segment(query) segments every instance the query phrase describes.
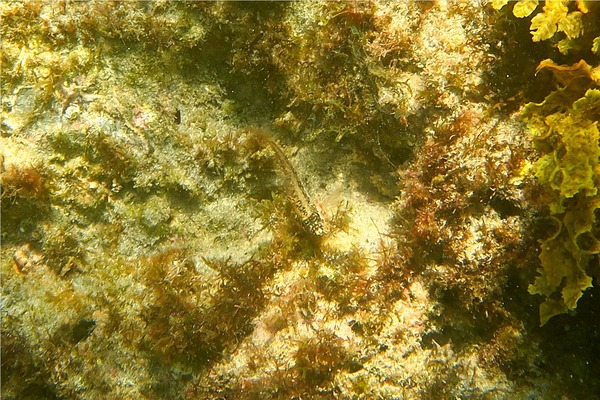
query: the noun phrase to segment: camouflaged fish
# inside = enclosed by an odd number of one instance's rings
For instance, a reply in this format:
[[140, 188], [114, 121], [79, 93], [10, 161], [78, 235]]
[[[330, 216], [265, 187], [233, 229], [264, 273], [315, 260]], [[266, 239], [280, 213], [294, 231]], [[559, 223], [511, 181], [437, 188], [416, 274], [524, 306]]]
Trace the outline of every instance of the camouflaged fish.
[[300, 181], [295, 170], [282, 149], [271, 137], [267, 131], [257, 129], [253, 129], [249, 130], [262, 144], [270, 146], [274, 153], [286, 181], [287, 197], [294, 211], [306, 232], [316, 236], [321, 236], [325, 233], [324, 228], [323, 220], [316, 207], [311, 201]]

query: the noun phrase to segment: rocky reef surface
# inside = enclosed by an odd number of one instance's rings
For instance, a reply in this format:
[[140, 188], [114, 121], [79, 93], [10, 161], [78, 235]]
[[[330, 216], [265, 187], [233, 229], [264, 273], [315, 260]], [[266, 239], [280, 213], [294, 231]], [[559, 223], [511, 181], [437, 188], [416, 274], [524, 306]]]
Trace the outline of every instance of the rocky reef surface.
[[600, 399], [600, 261], [600, 167], [597, 122], [600, 117], [600, 5], [588, 2], [522, 0], [516, 3], [451, 1], [374, 2], [137, 2], [1, 1], [1, 158], [2, 398], [9, 399], [555, 399]]

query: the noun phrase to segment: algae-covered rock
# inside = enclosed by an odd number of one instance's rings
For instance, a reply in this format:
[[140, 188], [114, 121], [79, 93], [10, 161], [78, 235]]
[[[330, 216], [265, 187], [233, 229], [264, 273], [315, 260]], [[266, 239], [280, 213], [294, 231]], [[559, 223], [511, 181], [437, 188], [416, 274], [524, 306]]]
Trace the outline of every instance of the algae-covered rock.
[[[575, 52], [598, 37], [593, 18], [598, 9], [584, 3], [519, 1], [512, 9], [520, 20], [487, 4], [455, 1], [282, 2], [89, 2], [0, 1], [2, 113], [0, 145], [2, 222], [2, 398], [309, 399], [582, 397], [600, 387], [595, 372], [599, 366], [592, 353], [594, 297], [583, 292], [598, 265], [597, 88], [591, 87], [598, 74], [592, 61], [567, 66], [542, 59], [555, 56], [552, 39], [562, 40], [559, 49]], [[578, 316], [537, 327], [536, 298], [526, 291], [532, 281], [532, 291], [543, 294], [542, 320], [577, 306]], [[552, 328], [569, 336], [556, 351]], [[530, 102], [526, 109], [527, 128], [514, 113]], [[553, 92], [549, 70], [563, 87]], [[540, 42], [532, 48], [530, 27]], [[543, 241], [540, 266], [538, 238]]]

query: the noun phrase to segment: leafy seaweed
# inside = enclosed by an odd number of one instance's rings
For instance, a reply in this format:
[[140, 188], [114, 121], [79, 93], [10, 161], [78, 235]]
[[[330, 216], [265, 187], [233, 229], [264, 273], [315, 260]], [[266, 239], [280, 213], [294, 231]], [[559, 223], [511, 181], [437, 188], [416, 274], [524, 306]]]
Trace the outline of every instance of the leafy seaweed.
[[[544, 2], [543, 10], [532, 17], [530, 28], [533, 42], [537, 42], [552, 39], [557, 32], [562, 32], [567, 36], [558, 42], [558, 48], [561, 53], [565, 54], [577, 45], [572, 41], [580, 36], [584, 33], [582, 16], [589, 11], [584, 2], [580, 0], [574, 3], [567, 0], [550, 0]], [[539, 0], [520, 0], [515, 2], [512, 11], [514, 16], [518, 18], [524, 18], [529, 16], [538, 8]], [[509, 2], [505, 0], [495, 0], [491, 3], [494, 8], [498, 10], [505, 6]], [[569, 9], [571, 4], [576, 5], [578, 10]]]
[[593, 87], [599, 82], [595, 77], [597, 68], [592, 68], [583, 60], [571, 66], [561, 66], [545, 59], [537, 69], [551, 69], [557, 81], [565, 86], [548, 95], [542, 103], [531, 103], [524, 107], [523, 114], [541, 157], [533, 165], [532, 172], [549, 194], [546, 200], [553, 218], [560, 222], [560, 227], [556, 233], [542, 242], [539, 275], [529, 287], [529, 293], [542, 295], [546, 298], [540, 306], [540, 321], [542, 326], [552, 317], [575, 309], [584, 291], [592, 285], [592, 280], [587, 271], [590, 259], [600, 254], [599, 225], [597, 218], [600, 207], [600, 152], [598, 122], [600, 115], [600, 90]]

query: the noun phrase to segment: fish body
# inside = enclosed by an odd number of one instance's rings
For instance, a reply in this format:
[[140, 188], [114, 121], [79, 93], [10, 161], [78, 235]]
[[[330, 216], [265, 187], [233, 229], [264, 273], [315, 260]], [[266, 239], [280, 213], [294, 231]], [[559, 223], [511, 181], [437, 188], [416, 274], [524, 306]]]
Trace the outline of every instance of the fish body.
[[316, 207], [311, 201], [310, 198], [302, 185], [293, 166], [285, 154], [283, 150], [270, 136], [267, 132], [256, 129], [254, 132], [259, 138], [261, 142], [270, 147], [274, 153], [286, 182], [287, 197], [295, 213], [299, 219], [305, 231], [315, 236], [321, 236], [325, 233], [323, 220]]

